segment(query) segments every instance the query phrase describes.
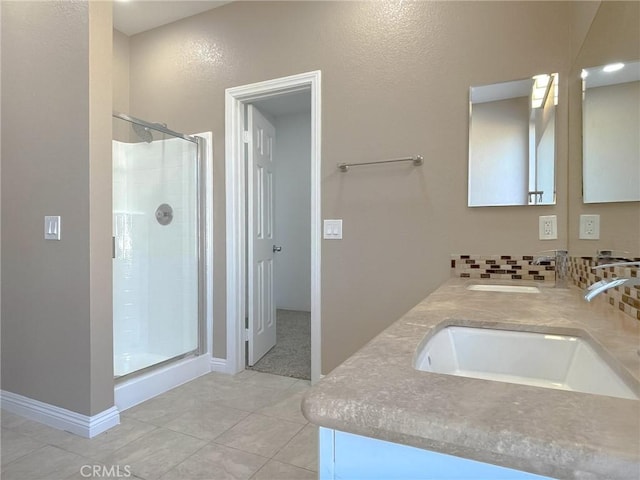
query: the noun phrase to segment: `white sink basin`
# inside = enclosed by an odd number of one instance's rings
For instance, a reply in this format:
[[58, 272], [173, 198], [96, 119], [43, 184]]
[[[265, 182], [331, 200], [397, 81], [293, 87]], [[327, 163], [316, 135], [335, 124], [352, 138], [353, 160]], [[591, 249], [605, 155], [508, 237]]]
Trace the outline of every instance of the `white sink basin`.
[[415, 368], [423, 371], [550, 388], [582, 392], [638, 400], [638, 396], [607, 363], [588, 342], [576, 336], [571, 336], [473, 327], [449, 326], [440, 330], [417, 351]]
[[506, 284], [472, 284], [465, 287], [469, 290], [476, 291], [515, 293], [540, 293], [540, 289], [538, 287], [534, 286], [508, 285]]

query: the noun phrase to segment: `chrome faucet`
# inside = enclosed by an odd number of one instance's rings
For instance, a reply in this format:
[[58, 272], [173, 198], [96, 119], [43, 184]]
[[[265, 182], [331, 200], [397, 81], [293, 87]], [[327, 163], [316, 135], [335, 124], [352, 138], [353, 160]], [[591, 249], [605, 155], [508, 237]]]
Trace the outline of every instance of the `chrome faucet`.
[[539, 256], [531, 264], [538, 265], [545, 261], [555, 261], [555, 288], [568, 288], [567, 281], [569, 269], [568, 256], [568, 250], [552, 250], [541, 252], [542, 253], [553, 252], [555, 255]]
[[[609, 289], [622, 285], [634, 286], [635, 285], [640, 285], [640, 277], [634, 277], [629, 278], [625, 277], [617, 277], [610, 279], [603, 279], [590, 285], [585, 291], [584, 297], [586, 301], [590, 301], [601, 293]], [[622, 261], [620, 262], [599, 265], [591, 267], [593, 270], [611, 267], [628, 267], [633, 266], [640, 267], [640, 261]]]

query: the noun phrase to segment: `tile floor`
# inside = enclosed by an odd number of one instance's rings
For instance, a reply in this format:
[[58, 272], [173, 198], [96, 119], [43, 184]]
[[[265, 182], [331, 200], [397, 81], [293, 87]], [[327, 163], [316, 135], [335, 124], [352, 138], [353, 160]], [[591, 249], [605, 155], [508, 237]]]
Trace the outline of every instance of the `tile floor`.
[[90, 440], [2, 411], [2, 432], [0, 448], [2, 480], [79, 480], [89, 478], [116, 478], [178, 480], [252, 479], [257, 480], [304, 480], [317, 478], [317, 428], [306, 421], [300, 410], [300, 401], [310, 382], [247, 370], [235, 376], [211, 373], [121, 413], [121, 424]]

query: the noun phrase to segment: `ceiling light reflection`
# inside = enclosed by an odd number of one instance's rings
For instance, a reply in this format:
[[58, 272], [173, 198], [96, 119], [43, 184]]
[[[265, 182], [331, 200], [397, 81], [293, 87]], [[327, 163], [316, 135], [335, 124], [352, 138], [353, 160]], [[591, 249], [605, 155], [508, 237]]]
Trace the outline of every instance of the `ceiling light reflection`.
[[624, 63], [612, 63], [614, 64], [610, 64], [603, 67], [603, 71], [608, 73], [617, 71], [625, 67]]

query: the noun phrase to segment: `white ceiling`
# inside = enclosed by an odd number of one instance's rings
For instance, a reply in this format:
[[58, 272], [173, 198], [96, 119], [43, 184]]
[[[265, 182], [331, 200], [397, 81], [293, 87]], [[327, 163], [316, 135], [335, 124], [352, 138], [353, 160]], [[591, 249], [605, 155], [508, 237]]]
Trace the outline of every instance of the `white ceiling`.
[[471, 102], [474, 104], [520, 97], [525, 97], [529, 95], [533, 84], [533, 80], [529, 78], [527, 79], [473, 87], [471, 87]]
[[603, 66], [585, 69], [589, 73], [585, 80], [586, 82], [586, 88], [590, 88], [625, 83], [636, 81], [640, 81], [640, 62], [627, 62], [624, 67], [620, 70], [612, 72], [604, 72], [601, 67]]
[[114, 28], [130, 36], [212, 9], [231, 2], [224, 1], [200, 0], [196, 1], [188, 0], [115, 0], [113, 4], [113, 20]]
[[292, 114], [311, 112], [311, 93], [309, 89], [303, 90], [279, 95], [265, 99], [250, 102], [255, 106], [263, 113], [269, 114], [273, 117]]

